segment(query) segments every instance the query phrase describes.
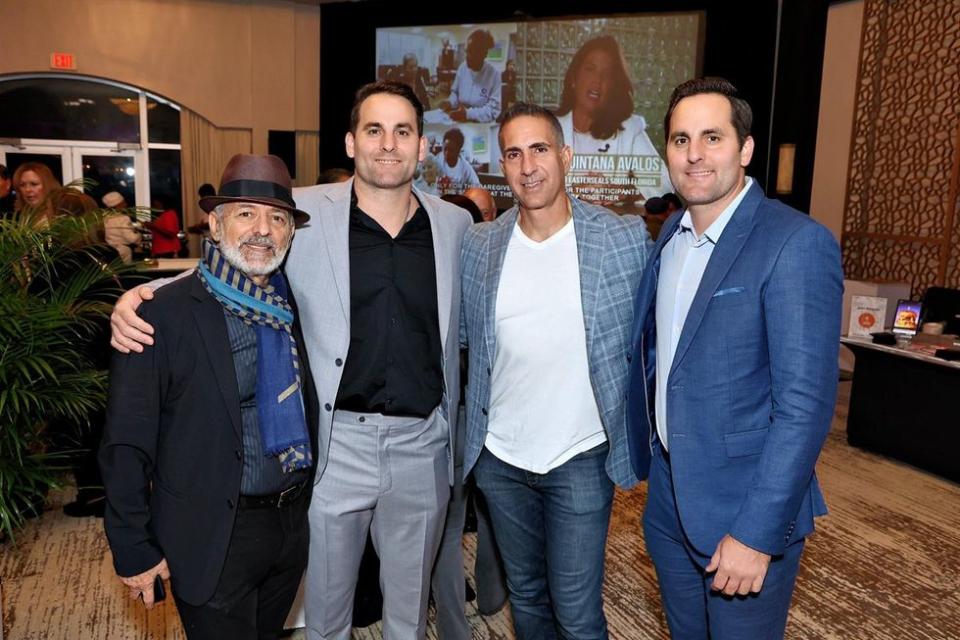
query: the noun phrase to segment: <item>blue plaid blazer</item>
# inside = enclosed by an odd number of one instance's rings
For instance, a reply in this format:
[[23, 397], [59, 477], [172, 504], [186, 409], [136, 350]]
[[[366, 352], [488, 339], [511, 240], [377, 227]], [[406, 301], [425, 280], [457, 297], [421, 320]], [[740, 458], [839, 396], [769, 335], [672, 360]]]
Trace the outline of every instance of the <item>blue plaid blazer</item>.
[[[638, 480], [632, 468], [626, 434], [625, 396], [629, 367], [631, 329], [633, 322], [635, 292], [652, 246], [644, 221], [639, 216], [618, 216], [602, 207], [585, 203], [570, 196], [579, 257], [582, 303], [591, 381], [610, 446], [606, 467], [609, 478], [622, 487], [632, 487]], [[490, 383], [496, 344], [495, 327], [495, 308], [503, 261], [519, 210], [515, 206], [493, 222], [473, 225], [465, 235], [461, 257], [461, 343], [469, 349], [468, 385], [466, 391], [466, 436], [463, 474], [468, 474], [478, 459], [486, 438]]]

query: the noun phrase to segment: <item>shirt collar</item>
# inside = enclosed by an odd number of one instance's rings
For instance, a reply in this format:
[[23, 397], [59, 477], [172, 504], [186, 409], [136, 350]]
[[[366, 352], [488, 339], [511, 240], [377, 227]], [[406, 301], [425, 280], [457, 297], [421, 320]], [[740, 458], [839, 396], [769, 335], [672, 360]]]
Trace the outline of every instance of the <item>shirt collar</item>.
[[692, 233], [696, 241], [708, 241], [714, 244], [717, 244], [725, 228], [750, 188], [753, 182], [751, 177], [746, 176], [744, 186], [734, 199], [723, 211], [720, 215], [704, 232], [699, 238], [693, 228], [692, 218], [689, 209], [685, 210], [678, 226], [678, 233], [688, 231]]

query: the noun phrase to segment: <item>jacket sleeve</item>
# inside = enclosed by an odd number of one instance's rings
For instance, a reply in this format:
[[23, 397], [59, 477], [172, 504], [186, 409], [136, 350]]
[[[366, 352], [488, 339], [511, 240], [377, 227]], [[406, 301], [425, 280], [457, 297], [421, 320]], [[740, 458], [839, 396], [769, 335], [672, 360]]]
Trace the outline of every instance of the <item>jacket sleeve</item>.
[[827, 228], [814, 224], [803, 224], [786, 241], [767, 281], [762, 304], [769, 357], [772, 409], [769, 431], [755, 475], [729, 534], [747, 546], [771, 555], [781, 554], [792, 531], [793, 523], [813, 475], [815, 464], [831, 424], [837, 389], [839, 336], [843, 286], [839, 247]]
[[150, 305], [144, 305], [143, 317], [157, 328], [154, 347], [145, 347], [143, 353], [113, 354], [110, 371], [110, 385], [105, 429], [99, 452], [99, 459], [107, 501], [104, 523], [117, 574], [124, 577], [140, 574], [158, 564], [165, 557], [151, 532], [150, 503], [151, 482], [160, 431], [160, 414], [164, 393], [161, 366], [166, 357], [166, 345], [161, 328], [150, 313]]

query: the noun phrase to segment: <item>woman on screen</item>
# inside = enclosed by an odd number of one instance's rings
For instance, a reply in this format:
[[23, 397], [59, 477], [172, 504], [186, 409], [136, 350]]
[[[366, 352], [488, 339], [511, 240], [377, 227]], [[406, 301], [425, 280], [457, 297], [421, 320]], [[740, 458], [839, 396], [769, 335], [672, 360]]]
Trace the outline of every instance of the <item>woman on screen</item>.
[[560, 103], [556, 113], [563, 129], [565, 141], [572, 147], [575, 154], [597, 154], [647, 157], [643, 172], [652, 184], [640, 186], [639, 190], [644, 199], [673, 191], [665, 165], [646, 132], [646, 124], [643, 117], [633, 113], [633, 89], [619, 45], [612, 36], [604, 35], [585, 42], [576, 53], [566, 73]]

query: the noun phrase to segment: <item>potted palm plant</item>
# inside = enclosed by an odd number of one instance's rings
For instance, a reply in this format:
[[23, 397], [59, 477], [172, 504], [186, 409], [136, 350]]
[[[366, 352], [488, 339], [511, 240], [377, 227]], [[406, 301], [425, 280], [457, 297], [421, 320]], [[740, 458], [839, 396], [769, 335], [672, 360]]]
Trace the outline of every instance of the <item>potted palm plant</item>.
[[24, 210], [0, 219], [0, 537], [11, 536], [52, 487], [58, 484], [67, 461], [64, 453], [50, 453], [51, 424], [78, 429], [87, 424], [91, 414], [105, 405], [107, 372], [95, 366], [92, 339], [105, 323], [120, 287], [116, 278], [119, 263], [105, 246], [90, 241], [102, 220], [101, 211], [48, 217], [36, 211]]

